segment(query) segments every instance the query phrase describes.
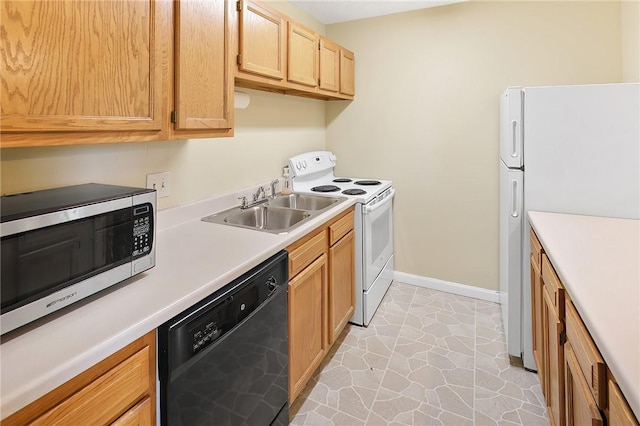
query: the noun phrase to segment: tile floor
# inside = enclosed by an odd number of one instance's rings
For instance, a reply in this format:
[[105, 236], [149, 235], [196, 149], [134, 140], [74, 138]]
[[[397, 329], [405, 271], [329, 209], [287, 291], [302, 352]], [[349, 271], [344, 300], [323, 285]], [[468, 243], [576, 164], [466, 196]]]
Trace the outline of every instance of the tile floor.
[[549, 425], [537, 375], [509, 365], [499, 304], [497, 304], [394, 282], [369, 326], [364, 328], [349, 324], [291, 409], [293, 425]]

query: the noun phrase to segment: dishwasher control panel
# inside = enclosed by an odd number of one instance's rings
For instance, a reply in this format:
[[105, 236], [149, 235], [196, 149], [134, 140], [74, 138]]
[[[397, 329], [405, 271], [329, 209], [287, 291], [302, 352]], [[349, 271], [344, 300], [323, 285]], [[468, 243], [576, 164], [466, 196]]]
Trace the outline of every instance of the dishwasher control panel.
[[208, 344], [216, 340], [222, 334], [222, 330], [220, 329], [215, 321], [204, 322], [207, 324], [199, 324], [199, 326], [194, 328], [191, 330], [192, 336], [192, 352], [195, 353], [196, 352]]

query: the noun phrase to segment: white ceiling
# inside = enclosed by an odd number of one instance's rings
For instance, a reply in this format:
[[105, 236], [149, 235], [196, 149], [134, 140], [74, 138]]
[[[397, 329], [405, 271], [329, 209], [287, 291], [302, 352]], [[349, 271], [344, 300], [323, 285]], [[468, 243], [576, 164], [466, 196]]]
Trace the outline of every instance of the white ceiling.
[[385, 15], [461, 2], [466, 0], [289, 0], [295, 5], [309, 14], [319, 21], [325, 24], [330, 24], [377, 16]]

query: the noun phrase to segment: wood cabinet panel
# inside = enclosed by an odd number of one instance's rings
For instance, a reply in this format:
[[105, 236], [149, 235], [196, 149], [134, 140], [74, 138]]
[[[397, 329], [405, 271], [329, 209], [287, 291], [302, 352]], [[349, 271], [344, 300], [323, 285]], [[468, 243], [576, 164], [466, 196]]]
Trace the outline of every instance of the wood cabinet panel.
[[560, 318], [564, 318], [565, 301], [564, 296], [564, 288], [553, 267], [546, 254], [542, 254], [542, 275], [544, 283], [549, 293]]
[[[340, 240], [329, 249], [329, 268], [330, 272], [329, 287], [329, 344], [332, 345], [340, 334], [353, 314], [355, 306], [355, 246], [354, 231], [351, 230]], [[344, 217], [353, 219], [353, 215], [348, 215]], [[353, 220], [351, 224], [353, 227]]]
[[132, 426], [153, 425], [152, 420], [152, 408], [153, 406], [149, 398], [145, 398], [145, 399], [125, 413], [112, 424], [112, 426]]
[[106, 424], [117, 418], [130, 407], [132, 401], [136, 401], [147, 393], [149, 382], [148, 372], [149, 348], [146, 347], [123, 362], [81, 390], [34, 421], [32, 425], [69, 424]]
[[[35, 401], [5, 419], [2, 424], [6, 426], [30, 424], [38, 425], [63, 424], [75, 425], [111, 423], [127, 413], [140, 419], [139, 425], [154, 425], [156, 421], [155, 408], [156, 365], [155, 360], [155, 331], [152, 331]], [[140, 406], [140, 414], [134, 414], [135, 407], [146, 399], [149, 403], [149, 408]], [[142, 412], [149, 411], [148, 415]]]
[[288, 22], [288, 46], [287, 77], [288, 81], [314, 87], [318, 85], [318, 36], [313, 32], [293, 22]]
[[546, 398], [548, 409], [549, 418], [552, 426], [559, 426], [564, 425], [565, 397], [564, 388], [564, 355], [562, 338], [563, 328], [562, 322], [558, 315], [553, 299], [545, 281], [544, 292], [544, 307], [543, 311], [544, 323], [546, 329], [545, 336], [547, 340], [545, 343], [546, 352], [545, 356], [546, 360], [547, 373], [546, 377], [547, 383], [547, 393]]
[[542, 253], [543, 251], [542, 246], [532, 228], [530, 231], [530, 245], [531, 255], [533, 256], [534, 260], [538, 266], [538, 269], [541, 269], [542, 261]]
[[289, 276], [294, 277], [322, 254], [326, 251], [327, 245], [326, 232], [323, 228], [321, 232], [313, 233], [308, 237], [306, 237], [293, 244], [287, 248], [289, 255]]
[[188, 0], [174, 1], [175, 37], [174, 61], [175, 73], [175, 128], [181, 130], [218, 129], [229, 130], [232, 126], [232, 89], [233, 83], [229, 58], [230, 28], [228, 20], [227, 1], [223, 0], [200, 1]]
[[240, 4], [239, 29], [238, 66], [240, 70], [279, 80], [285, 79], [286, 44], [287, 27], [285, 19], [277, 13], [254, 2], [243, 0]]
[[302, 272], [290, 280], [288, 293], [289, 313], [289, 398], [290, 405], [302, 390], [315, 370], [320, 364], [328, 348], [326, 328], [328, 311], [327, 294], [327, 256], [323, 254]]
[[564, 345], [565, 352], [566, 392], [566, 424], [569, 426], [581, 426], [585, 425], [598, 426], [603, 425], [603, 419], [582, 372], [571, 343], [570, 342]]
[[320, 40], [319, 82], [320, 89], [335, 92], [339, 91], [340, 78], [339, 74], [340, 54], [340, 49], [338, 45], [328, 39], [321, 37]]
[[572, 344], [572, 352], [589, 388], [593, 395], [598, 406], [603, 409], [606, 405], [606, 390], [607, 384], [606, 365], [590, 335], [579, 316], [572, 302], [566, 299], [565, 320], [567, 339]]
[[3, 1], [0, 6], [0, 77], [2, 85], [0, 126], [3, 133], [68, 132], [160, 131], [162, 127], [162, 31], [166, 30], [159, 7], [155, 1], [132, 0], [112, 2], [75, 0], [77, 1]]
[[340, 55], [340, 93], [351, 96], [355, 95], [355, 57], [353, 52], [341, 48]]
[[531, 275], [532, 314], [533, 350], [534, 360], [538, 370], [538, 376], [540, 379], [543, 396], [547, 396], [546, 363], [544, 343], [546, 339], [544, 334], [546, 330], [544, 326], [543, 315], [544, 302], [543, 297], [543, 283], [539, 264], [536, 260], [532, 252], [530, 265]]
[[329, 244], [332, 245], [334, 244], [350, 231], [354, 228], [354, 214], [352, 210], [334, 222], [329, 226]]
[[608, 384], [608, 426], [636, 426], [639, 424], [617, 384], [613, 380], [609, 379]]

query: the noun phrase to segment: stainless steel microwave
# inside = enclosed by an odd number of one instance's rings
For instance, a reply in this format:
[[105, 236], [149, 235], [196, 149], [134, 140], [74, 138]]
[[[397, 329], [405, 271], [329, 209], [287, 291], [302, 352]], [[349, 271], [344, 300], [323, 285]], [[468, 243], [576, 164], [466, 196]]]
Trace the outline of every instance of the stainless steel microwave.
[[74, 303], [155, 266], [156, 190], [91, 183], [67, 187], [3, 196], [0, 201], [0, 234], [1, 246], [0, 293], [1, 303], [0, 334], [6, 333]]

